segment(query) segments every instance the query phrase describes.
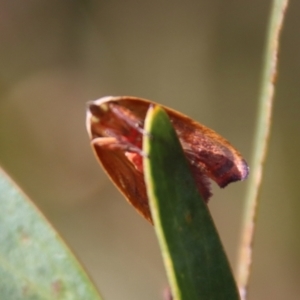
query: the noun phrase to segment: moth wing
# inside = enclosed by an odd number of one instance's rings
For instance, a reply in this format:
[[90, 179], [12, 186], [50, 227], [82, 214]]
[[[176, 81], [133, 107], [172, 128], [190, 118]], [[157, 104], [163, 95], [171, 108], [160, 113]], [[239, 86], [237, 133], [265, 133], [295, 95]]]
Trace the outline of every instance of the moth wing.
[[[203, 173], [217, 183], [220, 187], [224, 187], [232, 182], [246, 179], [249, 172], [249, 168], [246, 162], [238, 151], [225, 139], [213, 130], [170, 108], [161, 106], [166, 110], [177, 133], [187, 158], [192, 167], [195, 178], [203, 176]], [[150, 104], [157, 104], [148, 100], [131, 97], [115, 97], [114, 99], [122, 105], [129, 109], [142, 120], [144, 119]]]
[[[200, 192], [207, 201], [210, 195], [209, 183], [207, 177], [215, 181], [220, 187], [224, 187], [231, 182], [245, 179], [248, 175], [249, 169], [247, 164], [240, 154], [229, 142], [214, 131], [182, 114], [167, 107], [163, 106], [170, 118], [177, 133], [186, 156], [189, 162]], [[91, 143], [97, 158], [110, 178], [125, 197], [137, 210], [141, 214], [152, 223], [151, 215], [144, 181], [143, 174], [137, 171], [134, 166], [125, 155], [124, 150], [118, 149], [110, 149], [105, 146], [106, 140], [99, 143]], [[148, 100], [132, 97], [104, 97], [95, 102], [99, 105], [111, 101], [117, 102], [120, 105], [130, 110], [136, 116], [143, 121], [150, 104], [157, 104]], [[87, 116], [87, 126], [90, 137], [93, 138], [93, 131], [91, 125], [91, 115]]]
[[125, 197], [129, 203], [133, 205], [139, 213], [143, 215], [146, 219], [152, 223], [152, 220], [148, 200], [146, 193], [146, 189], [144, 181], [143, 174], [137, 171], [132, 164], [127, 158], [122, 150], [116, 149], [112, 150], [105, 147], [102, 147], [94, 143], [92, 146], [97, 158], [107, 174], [109, 176], [116, 186]]
[[216, 182], [220, 187], [224, 187], [232, 182], [243, 180], [248, 176], [249, 170], [248, 165], [239, 152], [225, 139], [214, 131], [204, 125], [200, 124], [185, 116], [180, 115], [180, 118], [171, 111], [170, 116], [173, 121], [174, 128], [175, 128], [180, 140], [187, 158], [193, 166], [197, 167], [200, 172], [204, 172], [207, 176]]

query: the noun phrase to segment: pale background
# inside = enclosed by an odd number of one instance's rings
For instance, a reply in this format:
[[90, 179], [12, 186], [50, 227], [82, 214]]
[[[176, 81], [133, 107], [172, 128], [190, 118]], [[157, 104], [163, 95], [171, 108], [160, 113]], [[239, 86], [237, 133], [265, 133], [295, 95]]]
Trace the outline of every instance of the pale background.
[[[156, 1], [118, 0], [112, 1], [0, 0], [0, 163], [34, 201], [61, 234], [83, 263], [106, 299], [162, 299], [162, 292], [167, 282], [153, 228], [128, 205], [97, 164], [90, 148], [85, 128], [85, 102], [106, 95], [130, 95], [144, 97], [177, 109], [219, 132], [236, 146], [250, 163], [264, 41], [270, 2], [261, 0], [233, 1]], [[299, 99], [300, 55], [300, 1], [291, 1], [288, 11], [281, 41], [278, 86], [276, 95], [272, 133], [261, 198], [249, 300], [299, 299], [300, 287], [300, 261], [299, 220], [300, 207], [298, 186], [300, 164], [299, 153], [300, 103]], [[214, 185], [214, 195], [210, 207], [232, 265], [235, 269], [246, 182], [233, 184], [222, 191]]]

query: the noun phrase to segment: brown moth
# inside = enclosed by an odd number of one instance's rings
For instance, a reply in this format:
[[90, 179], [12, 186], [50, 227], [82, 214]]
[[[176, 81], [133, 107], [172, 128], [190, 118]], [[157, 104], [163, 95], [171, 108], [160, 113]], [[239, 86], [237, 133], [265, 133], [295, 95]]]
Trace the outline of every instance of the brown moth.
[[[142, 150], [142, 137], [144, 133], [143, 127], [145, 116], [150, 105], [155, 105], [153, 101], [131, 97], [116, 97], [108, 96], [89, 103], [86, 122], [87, 130], [91, 140], [91, 144], [96, 156], [108, 175], [128, 201], [152, 224], [152, 219], [148, 202], [144, 180], [142, 160], [144, 154]], [[249, 169], [247, 164], [240, 154], [229, 142], [212, 130], [182, 114], [169, 108], [162, 106], [167, 113], [177, 133], [190, 167], [199, 191], [206, 203], [211, 195], [209, 179], [214, 180], [221, 188], [232, 182], [242, 180], [247, 177]]]

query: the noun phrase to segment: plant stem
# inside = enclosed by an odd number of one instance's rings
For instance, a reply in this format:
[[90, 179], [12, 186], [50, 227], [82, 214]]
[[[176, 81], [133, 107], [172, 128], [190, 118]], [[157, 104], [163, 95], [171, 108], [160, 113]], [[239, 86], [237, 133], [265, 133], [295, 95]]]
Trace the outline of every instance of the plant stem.
[[253, 155], [252, 162], [252, 168], [248, 186], [241, 238], [238, 263], [238, 283], [241, 299], [245, 300], [246, 298], [248, 283], [250, 275], [252, 260], [252, 249], [258, 204], [258, 199], [261, 183], [264, 163], [267, 151], [268, 141], [270, 132], [271, 118], [274, 90], [274, 86], [276, 79], [277, 62], [279, 39], [288, 0], [273, 0], [272, 5], [267, 35], [267, 39], [264, 57], [264, 61], [259, 100], [258, 114], [255, 134]]

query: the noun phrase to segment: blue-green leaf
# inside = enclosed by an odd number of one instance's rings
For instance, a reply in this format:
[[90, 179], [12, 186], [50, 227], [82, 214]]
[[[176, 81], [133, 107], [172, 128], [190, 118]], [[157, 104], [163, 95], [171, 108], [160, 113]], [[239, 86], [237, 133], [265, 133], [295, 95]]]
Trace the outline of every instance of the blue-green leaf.
[[0, 169], [0, 300], [37, 300], [41, 299], [58, 300], [80, 300], [84, 299], [95, 300], [100, 300], [101, 298], [88, 277], [78, 262], [51, 226], [33, 205], [11, 181]]

